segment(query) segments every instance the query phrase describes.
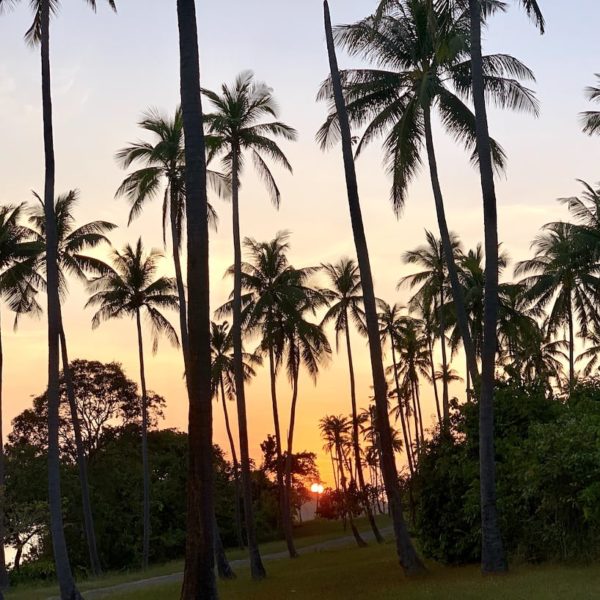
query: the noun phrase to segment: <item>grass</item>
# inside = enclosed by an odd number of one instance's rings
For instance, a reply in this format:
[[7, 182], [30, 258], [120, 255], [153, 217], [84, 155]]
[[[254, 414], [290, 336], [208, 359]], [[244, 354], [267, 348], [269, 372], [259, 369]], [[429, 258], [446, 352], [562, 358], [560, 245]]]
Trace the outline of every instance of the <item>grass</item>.
[[[178, 560], [158, 565], [153, 565], [143, 572], [135, 570], [107, 573], [100, 578], [87, 579], [78, 582], [79, 589], [83, 592], [99, 588], [109, 587], [142, 579], [151, 578], [181, 572], [183, 568], [183, 561]], [[344, 535], [349, 535], [349, 532], [344, 533], [339, 522], [319, 520], [305, 522], [296, 527], [294, 533], [297, 549], [338, 538]], [[38, 583], [29, 585], [23, 584], [5, 593], [6, 600], [44, 600], [58, 594], [57, 587], [53, 584], [44, 585]], [[263, 555], [281, 552], [286, 549], [285, 542], [280, 540], [261, 544], [260, 548]], [[245, 550], [236, 549], [227, 552], [229, 560], [237, 560], [246, 558], [247, 554]], [[390, 524], [389, 518], [384, 515], [376, 516], [378, 525], [382, 528]], [[369, 529], [366, 519], [362, 518], [356, 521], [359, 531], [365, 531]], [[150, 596], [157, 599], [162, 596]]]
[[[515, 567], [508, 575], [482, 578], [477, 566], [450, 568], [430, 563], [428, 575], [410, 581], [403, 576], [395, 558], [394, 546], [389, 543], [382, 546], [371, 545], [364, 550], [354, 547], [306, 555], [296, 561], [282, 560], [267, 563], [268, 579], [258, 583], [250, 581], [247, 569], [240, 569], [237, 581], [220, 583], [220, 600], [334, 600], [356, 598], [363, 600], [443, 600], [447, 599], [476, 600], [576, 600], [597, 599], [600, 595], [600, 566], [576, 567], [553, 565]], [[111, 595], [109, 600], [175, 600], [179, 598], [180, 584], [151, 587], [146, 590]]]

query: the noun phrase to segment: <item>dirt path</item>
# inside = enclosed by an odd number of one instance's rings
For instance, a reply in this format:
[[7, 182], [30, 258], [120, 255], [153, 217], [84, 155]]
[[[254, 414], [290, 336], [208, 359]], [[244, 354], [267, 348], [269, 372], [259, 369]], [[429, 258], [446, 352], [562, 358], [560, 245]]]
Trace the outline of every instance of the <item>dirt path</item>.
[[[83, 593], [86, 600], [95, 600], [103, 598], [109, 598], [112, 594], [138, 590], [169, 583], [178, 582], [182, 580], [183, 573], [179, 572], [172, 574], [144, 579], [140, 580], [87, 591]], [[355, 543], [353, 536], [346, 536], [337, 538], [299, 548], [298, 551], [300, 555], [320, 552], [348, 546]], [[288, 557], [287, 550], [275, 553], [267, 554], [262, 557], [264, 561], [282, 560]], [[248, 559], [232, 560], [230, 563], [234, 569], [248, 565]], [[361, 536], [366, 540], [373, 541], [373, 534], [370, 532], [361, 532]], [[392, 534], [392, 527], [385, 527], [380, 532], [385, 536]], [[48, 600], [60, 600], [56, 596]]]

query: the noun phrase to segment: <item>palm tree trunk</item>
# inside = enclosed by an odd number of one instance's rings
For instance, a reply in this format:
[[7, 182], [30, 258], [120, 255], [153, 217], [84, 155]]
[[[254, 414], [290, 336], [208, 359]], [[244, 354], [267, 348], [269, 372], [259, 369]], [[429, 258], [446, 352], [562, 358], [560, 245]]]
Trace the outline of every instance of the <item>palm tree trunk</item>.
[[0, 593], [9, 586], [9, 582], [8, 573], [6, 568], [5, 547], [5, 528], [4, 524], [5, 518], [5, 462], [3, 428], [3, 350], [1, 332], [0, 328]]
[[136, 319], [138, 342], [140, 376], [142, 397], [142, 451], [143, 473], [143, 537], [142, 560], [142, 568], [147, 569], [149, 561], [150, 523], [150, 479], [147, 436], [148, 434], [148, 402], [145, 375], [143, 340], [140, 313], [139, 308], [136, 312]]
[[[299, 368], [296, 362], [294, 367], [292, 386], [292, 398], [290, 410], [290, 418], [287, 443], [287, 451], [285, 459], [285, 480], [284, 507], [283, 519], [284, 521], [284, 529], [288, 529], [290, 540], [293, 528], [292, 505], [292, 473], [293, 441], [298, 391]], [[291, 546], [288, 543], [288, 550], [291, 558], [297, 558], [298, 554], [293, 544], [293, 539]], [[291, 347], [290, 352], [297, 351]], [[292, 341], [291, 346], [294, 346]]]
[[571, 292], [569, 292], [568, 305], [567, 309], [568, 313], [569, 342], [569, 390], [572, 391], [574, 385], [575, 379], [574, 354], [575, 333], [574, 332], [574, 323]]
[[339, 478], [341, 485], [344, 499], [344, 503], [346, 507], [345, 512], [345, 516], [347, 516], [353, 536], [359, 548], [367, 547], [368, 544], [363, 539], [355, 525], [351, 509], [349, 506], [348, 497], [348, 493], [343, 462], [344, 464], [343, 452], [339, 440], [336, 446], [339, 468], [340, 469]]
[[237, 578], [227, 558], [215, 515], [214, 522], [215, 555], [215, 560], [217, 567], [217, 569], [220, 579], [227, 580], [231, 580]]
[[240, 506], [241, 499], [240, 488], [240, 469], [230, 424], [228, 412], [226, 404], [226, 398], [222, 375], [220, 381], [221, 396], [222, 400], [225, 424], [231, 452], [234, 471], [235, 506], [236, 532], [240, 549], [243, 549], [244, 547]]
[[428, 333], [428, 343], [429, 357], [431, 372], [431, 379], [434, 392], [435, 401], [436, 405], [436, 409], [438, 421], [441, 428], [443, 423], [442, 416], [442, 411], [441, 413], [439, 394], [436, 377], [435, 376], [435, 368], [433, 348], [433, 343], [432, 336]]
[[334, 476], [334, 480], [335, 486], [336, 491], [339, 491], [340, 487], [339, 486], [338, 471], [335, 466], [335, 460], [332, 452], [330, 455], [331, 456], [332, 470]]
[[61, 314], [60, 337], [60, 342], [62, 358], [63, 373], [67, 394], [75, 440], [77, 458], [78, 472], [80, 483], [85, 530], [91, 569], [94, 575], [99, 576], [102, 572], [100, 560], [98, 555], [94, 523], [90, 497], [86, 457], [83, 442], [74, 388], [68, 355], [66, 339]]
[[353, 437], [353, 447], [354, 451], [356, 472], [360, 490], [363, 496], [365, 509], [369, 523], [375, 538], [378, 543], [383, 543], [384, 539], [379, 530], [375, 521], [372, 510], [365, 483], [361, 459], [361, 453], [359, 437], [359, 429], [355, 380], [350, 334], [348, 319], [346, 314], [346, 331], [345, 329], [349, 371], [352, 413]]
[[392, 353], [392, 357], [394, 377], [399, 412], [401, 420], [401, 424], [409, 469], [410, 470], [411, 478], [414, 474], [414, 460], [412, 454], [411, 436], [402, 404], [402, 401], [400, 389], [399, 377], [392, 330], [390, 332], [390, 336]]
[[241, 243], [239, 209], [239, 148], [232, 148], [232, 201], [234, 256], [234, 287], [232, 332], [234, 356], [234, 374], [238, 414], [242, 479], [242, 491], [247, 538], [252, 578], [256, 580], [263, 579], [266, 575], [260, 554], [256, 536], [256, 529], [252, 499], [252, 493], [245, 392], [243, 365], [243, 353], [241, 323], [241, 294], [242, 290], [241, 273]]
[[410, 391], [412, 400], [413, 408], [413, 415], [415, 431], [415, 436], [417, 452], [417, 455], [419, 455], [421, 450], [422, 434], [422, 426], [420, 426], [420, 417], [418, 408], [417, 403], [415, 391], [413, 382], [409, 380], [410, 386]]
[[423, 444], [425, 440], [424, 431], [423, 420], [421, 407], [420, 396], [420, 391], [418, 379], [417, 377], [413, 382], [415, 393], [416, 405], [418, 410], [419, 418], [419, 422], [421, 437], [421, 441]]
[[214, 493], [210, 335], [210, 314], [209, 245], [205, 147], [203, 129], [199, 56], [195, 0], [177, 0], [180, 59], [180, 86], [185, 145], [186, 213], [187, 239], [188, 334], [190, 351], [187, 385], [189, 399], [187, 513], [187, 530], [184, 577], [181, 595], [182, 600], [216, 600], [218, 596], [214, 571]]
[[59, 435], [59, 351], [60, 309], [58, 271], [58, 239], [54, 208], [55, 166], [53, 135], [51, 84], [49, 23], [50, 19], [50, 0], [40, 0], [42, 98], [45, 163], [44, 209], [46, 237], [47, 309], [48, 333], [48, 490], [51, 533], [56, 571], [60, 590], [61, 600], [80, 600], [81, 596], [77, 589], [73, 577], [64, 532], [61, 495]]
[[359, 198], [357, 181], [353, 157], [350, 126], [345, 104], [333, 38], [328, 1], [324, 0], [325, 29], [327, 40], [328, 54], [335, 99], [335, 103], [340, 125], [349, 207], [362, 285], [377, 415], [377, 425], [382, 451], [382, 470], [393, 522], [397, 552], [402, 566], [407, 574], [415, 574], [423, 571], [424, 567], [415, 550], [409, 535], [403, 515], [401, 493], [397, 473], [388, 413], [387, 391], [379, 333], [379, 329], [373, 281]]
[[479, 377], [475, 349], [470, 332], [463, 294], [461, 289], [449, 231], [446, 219], [445, 210], [438, 172], [432, 132], [430, 106], [425, 106], [424, 111], [424, 126], [430, 174], [440, 234], [454, 301], [459, 329], [472, 377], [476, 381]]
[[[293, 526], [289, 509], [289, 503], [286, 499], [287, 490], [284, 478], [284, 464], [281, 445], [281, 436], [276, 386], [276, 377], [274, 353], [272, 344], [269, 340], [269, 363], [270, 387], [275, 434], [276, 450], [276, 475], [279, 498], [279, 505], [283, 531], [288, 551], [290, 558], [296, 558], [298, 555], [293, 538]], [[271, 316], [269, 310], [269, 321]]]
[[440, 338], [442, 358], [442, 369], [443, 373], [442, 386], [442, 394], [443, 422], [446, 429], [449, 427], [449, 395], [447, 375], [448, 365], [446, 343], [444, 307], [444, 302], [443, 281], [440, 291], [440, 305], [439, 310], [440, 332]]
[[173, 251], [173, 257], [179, 305], [180, 334], [186, 375], [187, 378], [189, 355], [190, 350], [189, 345], [189, 339], [187, 323], [187, 305], [185, 289], [181, 265], [180, 250], [181, 241], [177, 221], [176, 193], [171, 185], [170, 196], [170, 221]]
[[481, 6], [479, 0], [469, 0], [471, 28], [471, 56], [473, 99], [475, 111], [477, 144], [483, 201], [486, 264], [485, 270], [484, 320], [479, 418], [481, 515], [482, 523], [482, 571], [491, 573], [507, 571], [507, 563], [497, 516], [496, 497], [494, 433], [494, 387], [497, 319], [498, 311], [498, 241], [496, 200], [485, 97], [481, 43]]

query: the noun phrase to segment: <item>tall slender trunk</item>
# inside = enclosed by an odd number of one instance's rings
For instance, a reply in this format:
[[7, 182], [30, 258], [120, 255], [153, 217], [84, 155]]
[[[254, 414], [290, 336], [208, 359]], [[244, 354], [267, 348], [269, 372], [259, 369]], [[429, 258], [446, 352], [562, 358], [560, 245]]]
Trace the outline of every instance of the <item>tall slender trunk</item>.
[[5, 528], [4, 523], [6, 499], [5, 498], [5, 462], [3, 428], [3, 351], [1, 329], [0, 330], [0, 593], [9, 586], [9, 582], [8, 573], [6, 568], [5, 549]]
[[431, 375], [432, 386], [433, 386], [436, 409], [438, 421], [441, 428], [443, 423], [442, 416], [442, 411], [441, 413], [439, 394], [436, 377], [435, 376], [435, 368], [433, 348], [433, 343], [432, 336], [428, 333], [428, 346]]
[[422, 427], [420, 423], [420, 416], [418, 408], [414, 385], [412, 380], [410, 380], [410, 392], [412, 400], [413, 408], [413, 415], [415, 431], [415, 438], [416, 442], [417, 454], [419, 456], [421, 451], [422, 433]]
[[63, 374], [64, 378], [74, 434], [82, 501], [82, 508], [91, 569], [93, 574], [97, 576], [102, 573], [101, 565], [97, 549], [94, 523], [90, 497], [87, 467], [87, 461], [84, 448], [72, 376], [68, 355], [66, 339], [61, 313], [60, 336], [60, 342], [62, 358]]
[[[293, 448], [293, 441], [298, 393], [299, 365], [295, 362], [294, 367], [292, 386], [292, 398], [290, 410], [290, 418], [287, 443], [287, 451], [285, 459], [285, 490], [283, 499], [284, 503], [284, 511], [283, 515], [284, 523], [284, 528], [289, 529], [289, 534], [290, 538], [293, 527], [292, 506], [292, 470]], [[293, 539], [291, 549], [288, 543], [288, 550], [291, 558], [296, 558], [298, 555], [293, 545]], [[295, 353], [298, 350], [293, 347], [293, 341], [292, 340], [290, 351]]]
[[180, 234], [177, 223], [177, 194], [172, 185], [170, 187], [170, 222], [173, 252], [173, 258], [179, 306], [180, 333], [185, 372], [187, 377], [190, 348], [187, 321], [187, 305], [185, 287], [182, 273], [180, 251], [181, 241]]
[[346, 478], [344, 470], [344, 459], [340, 441], [336, 442], [336, 449], [338, 458], [339, 472], [339, 478], [341, 485], [344, 499], [345, 511], [345, 515], [348, 519], [353, 536], [354, 537], [358, 547], [362, 548], [368, 546], [360, 534], [354, 522], [351, 506], [348, 501], [348, 491]]
[[[293, 525], [289, 508], [289, 501], [286, 499], [287, 489], [284, 479], [284, 463], [282, 453], [281, 436], [276, 385], [276, 374], [274, 352], [272, 344], [269, 340], [269, 362], [270, 388], [275, 435], [276, 449], [276, 478], [279, 497], [280, 519], [288, 551], [290, 558], [296, 558], [298, 555], [293, 538]], [[269, 309], [269, 324], [271, 320], [271, 312]]]
[[388, 413], [387, 391], [379, 333], [379, 328], [372, 274], [360, 204], [352, 147], [351, 132], [342, 87], [335, 49], [328, 2], [324, 0], [325, 28], [330, 68], [337, 113], [339, 119], [349, 207], [356, 250], [362, 284], [376, 407], [377, 413], [377, 425], [382, 451], [382, 470], [395, 533], [397, 553], [401, 564], [407, 574], [415, 574], [424, 571], [424, 566], [417, 554], [410, 538], [403, 515], [401, 494], [396, 466]]
[[60, 400], [59, 381], [59, 351], [60, 309], [58, 271], [58, 238], [54, 207], [55, 179], [55, 165], [53, 137], [50, 56], [50, 36], [49, 32], [50, 12], [50, 0], [40, 0], [42, 104], [45, 163], [44, 210], [46, 239], [47, 310], [48, 332], [48, 489], [51, 533], [56, 571], [60, 590], [61, 600], [79, 600], [81, 596], [76, 587], [73, 577], [65, 538], [62, 511], [60, 469], [59, 429], [59, 404]]
[[405, 417], [400, 388], [398, 369], [396, 359], [395, 349], [393, 337], [393, 331], [390, 330], [390, 334], [391, 344], [394, 379], [398, 404], [398, 408], [400, 416], [405, 448], [406, 449], [407, 459], [411, 477], [414, 475], [414, 459], [412, 455], [412, 448], [411, 437], [407, 420]]
[[346, 314], [346, 328], [345, 332], [349, 372], [352, 411], [353, 439], [353, 447], [355, 459], [355, 467], [360, 490], [363, 496], [364, 504], [365, 509], [369, 523], [375, 538], [378, 543], [383, 543], [384, 539], [379, 530], [375, 521], [369, 498], [367, 493], [362, 466], [359, 436], [359, 428], [357, 407], [355, 378], [348, 318]]
[[438, 172], [431, 123], [430, 105], [424, 106], [424, 127], [431, 181], [443, 250], [447, 265], [457, 317], [457, 321], [472, 377], [476, 381], [479, 377], [475, 349], [469, 327], [467, 314], [463, 294], [461, 288], [451, 240], [446, 218], [445, 210]]
[[143, 569], [147, 569], [149, 561], [150, 527], [150, 478], [148, 452], [148, 443], [147, 439], [148, 431], [148, 401], [145, 374], [143, 340], [141, 323], [140, 310], [137, 308], [136, 315], [140, 376], [142, 399], [142, 451], [143, 473], [143, 532], [142, 565]]
[[420, 390], [418, 381], [417, 377], [413, 382], [415, 396], [416, 404], [418, 410], [419, 418], [419, 423], [422, 445], [425, 441], [424, 430], [422, 412], [421, 408], [420, 395]]
[[479, 0], [469, 0], [471, 28], [471, 56], [473, 99], [475, 111], [477, 145], [483, 202], [486, 264], [485, 269], [484, 322], [482, 353], [482, 366], [479, 413], [480, 473], [482, 543], [482, 571], [491, 573], [507, 571], [507, 563], [497, 516], [496, 497], [494, 431], [494, 387], [497, 319], [498, 313], [498, 239], [496, 199], [485, 98], [481, 41], [481, 8]]
[[215, 549], [215, 560], [217, 567], [217, 569], [220, 579], [227, 580], [231, 580], [237, 578], [227, 558], [215, 514], [213, 525], [214, 529]]
[[466, 366], [466, 389], [467, 401], [471, 400], [470, 399], [471, 391], [471, 381], [470, 372], [468, 368], [468, 366]]
[[574, 330], [574, 321], [572, 305], [572, 297], [571, 292], [569, 292], [568, 307], [567, 306], [568, 316], [569, 342], [569, 391], [572, 391], [574, 385], [575, 379], [574, 352], [575, 335]]
[[448, 429], [449, 423], [449, 395], [447, 375], [448, 367], [448, 362], [446, 344], [446, 333], [444, 309], [444, 299], [443, 282], [441, 282], [439, 315], [440, 327], [440, 338], [442, 358], [442, 370], [443, 374], [442, 385], [442, 398], [443, 418], [444, 428]]
[[243, 353], [241, 323], [241, 295], [242, 289], [241, 274], [241, 259], [242, 261], [239, 209], [239, 146], [232, 148], [232, 205], [233, 227], [234, 257], [234, 288], [232, 333], [234, 357], [234, 374], [238, 414], [242, 480], [242, 491], [251, 573], [253, 579], [258, 580], [266, 577], [266, 572], [262, 562], [257, 541], [253, 507], [247, 421], [243, 364]]
[[335, 460], [333, 454], [334, 453], [331, 453], [332, 473], [333, 471], [335, 487], [336, 491], [339, 491], [339, 486], [338, 471], [335, 466]]
[[206, 162], [202, 112], [200, 71], [195, 0], [177, 0], [180, 59], [180, 89], [185, 145], [186, 212], [187, 246], [188, 331], [190, 351], [187, 384], [189, 402], [188, 433], [187, 531], [184, 578], [181, 595], [182, 600], [214, 600], [218, 598], [214, 568], [214, 493], [210, 335], [210, 317], [209, 242], [206, 178]]
[[226, 431], [230, 446], [234, 471], [235, 506], [236, 532], [240, 549], [244, 548], [240, 504], [241, 499], [240, 488], [240, 469], [229, 419], [226, 403], [226, 397], [224, 387], [223, 378], [221, 375], [220, 380], [220, 386]]

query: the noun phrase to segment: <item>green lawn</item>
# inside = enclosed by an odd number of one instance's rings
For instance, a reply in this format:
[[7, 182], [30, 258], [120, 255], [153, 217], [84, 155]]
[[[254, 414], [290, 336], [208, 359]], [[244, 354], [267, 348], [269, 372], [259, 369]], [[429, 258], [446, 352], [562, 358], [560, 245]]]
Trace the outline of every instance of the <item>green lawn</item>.
[[[183, 568], [183, 561], [173, 561], [165, 564], [151, 566], [147, 571], [143, 572], [136, 570], [105, 574], [102, 578], [79, 581], [78, 585], [81, 591], [107, 587], [133, 581], [181, 572]], [[350, 535], [350, 531], [344, 532], [339, 522], [319, 520], [305, 522], [295, 528], [295, 538], [297, 547], [300, 548], [338, 538], [345, 535]], [[6, 600], [45, 600], [49, 597], [57, 594], [57, 588], [53, 585], [38, 585], [21, 585], [11, 590], [5, 594]], [[260, 548], [263, 555], [280, 552], [286, 549], [284, 541], [279, 540], [261, 544]], [[246, 559], [246, 552], [238, 549], [233, 549], [227, 552], [229, 560]], [[387, 516], [376, 516], [378, 525], [382, 528], [389, 526], [391, 522]], [[365, 518], [356, 520], [359, 531], [368, 531], [369, 527]]]
[[[240, 570], [237, 581], [224, 583], [220, 587], [222, 600], [332, 600], [336, 599], [387, 600], [429, 600], [434, 599], [487, 600], [580, 600], [600, 598], [600, 566], [572, 567], [549, 565], [537, 567], [527, 566], [513, 568], [507, 576], [482, 578], [477, 567], [447, 568], [429, 564], [429, 575], [410, 581], [402, 575], [395, 559], [393, 544], [378, 547], [373, 545], [365, 549], [349, 548], [304, 556], [296, 561], [282, 560], [267, 564], [269, 578], [261, 583], [250, 582], [247, 569]], [[179, 584], [151, 588], [142, 592], [110, 595], [110, 600], [175, 600], [179, 598]]]

